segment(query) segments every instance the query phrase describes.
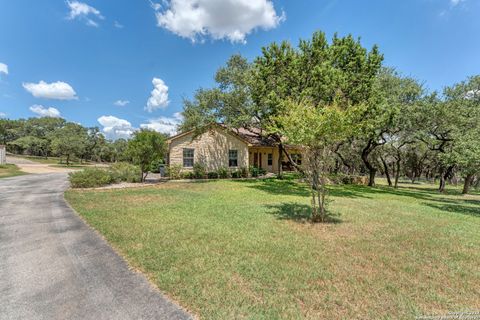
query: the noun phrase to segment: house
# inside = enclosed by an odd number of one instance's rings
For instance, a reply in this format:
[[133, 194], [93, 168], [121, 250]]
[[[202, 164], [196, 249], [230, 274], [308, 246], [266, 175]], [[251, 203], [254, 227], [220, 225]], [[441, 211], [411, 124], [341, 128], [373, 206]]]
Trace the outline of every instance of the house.
[[[243, 167], [255, 166], [264, 169], [268, 172], [277, 173], [279, 169], [279, 157], [280, 157], [278, 145], [274, 140], [263, 136], [259, 130], [249, 130], [244, 128], [234, 129], [229, 129], [221, 125], [213, 125], [203, 133], [196, 136], [194, 130], [181, 133], [168, 139], [168, 151], [167, 164], [180, 166], [187, 171], [192, 170], [195, 163], [200, 163], [204, 165], [208, 171], [215, 171], [221, 168], [228, 168], [231, 172]], [[294, 161], [301, 165], [302, 158], [300, 149], [292, 146], [285, 146]], [[293, 169], [283, 153], [281, 160], [282, 170], [289, 171]]]

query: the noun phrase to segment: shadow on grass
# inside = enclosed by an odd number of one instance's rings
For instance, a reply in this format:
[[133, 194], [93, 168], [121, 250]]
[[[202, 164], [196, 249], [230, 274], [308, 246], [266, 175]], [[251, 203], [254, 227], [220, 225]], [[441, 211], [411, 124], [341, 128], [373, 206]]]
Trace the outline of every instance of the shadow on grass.
[[[460, 190], [455, 190], [449, 189], [443, 194], [439, 193], [436, 187], [429, 187], [417, 185], [400, 186], [396, 189], [388, 186], [380, 186], [372, 187], [356, 185], [336, 185], [329, 187], [328, 195], [334, 198], [354, 198], [373, 199], [380, 195], [388, 195], [404, 197], [425, 201], [424, 205], [444, 211], [480, 217], [480, 200], [472, 199], [462, 199]], [[294, 180], [262, 179], [264, 180], [238, 180], [234, 182], [245, 184], [246, 187], [251, 188], [274, 195], [291, 195], [303, 197], [310, 197], [310, 191], [307, 185]], [[275, 211], [278, 216], [283, 219], [289, 219], [299, 221], [308, 221], [311, 213], [310, 206], [293, 203], [286, 203], [275, 207]], [[458, 196], [455, 199], [444, 197], [445, 196]]]
[[[247, 188], [251, 188], [275, 195], [291, 195], [305, 197], [310, 197], [311, 193], [307, 184], [299, 182], [295, 180], [280, 180], [272, 178], [273, 179], [249, 180], [235, 180], [233, 182], [245, 184]], [[363, 192], [366, 187], [349, 185], [351, 186], [335, 186], [329, 187], [329, 196], [339, 197], [364, 198], [372, 198]]]
[[[274, 215], [281, 220], [290, 220], [302, 223], [307, 223], [311, 222], [311, 216], [312, 210], [310, 206], [303, 204], [290, 202], [288, 203], [283, 203], [276, 205], [268, 205], [269, 212]], [[334, 214], [328, 216], [326, 223], [331, 223], [336, 224], [342, 222], [338, 215], [332, 215]]]
[[235, 183], [244, 184], [249, 188], [252, 188], [261, 191], [276, 195], [288, 195], [303, 196], [305, 197], [310, 195], [308, 188], [305, 184], [299, 183], [293, 180], [264, 179], [260, 179], [258, 180], [233, 180]]
[[429, 203], [425, 203], [425, 205], [436, 209], [456, 214], [460, 214], [472, 216], [476, 217], [480, 217], [480, 206], [476, 207], [467, 206], [458, 204], [443, 204]]

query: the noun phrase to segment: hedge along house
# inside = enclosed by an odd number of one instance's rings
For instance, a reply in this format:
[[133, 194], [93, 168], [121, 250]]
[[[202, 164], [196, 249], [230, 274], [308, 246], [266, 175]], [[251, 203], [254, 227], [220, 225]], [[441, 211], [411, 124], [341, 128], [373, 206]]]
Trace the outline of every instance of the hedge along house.
[[[194, 130], [181, 133], [168, 139], [168, 151], [167, 163], [170, 167], [174, 165], [180, 166], [186, 171], [193, 170], [193, 166], [197, 163], [203, 164], [209, 172], [224, 168], [234, 171], [240, 168], [252, 166], [265, 169], [267, 172], [276, 173], [279, 171], [279, 163], [284, 171], [290, 171], [294, 169], [283, 154], [279, 162], [280, 154], [278, 146], [276, 142], [263, 136], [260, 131], [249, 130], [244, 128], [234, 129], [228, 129], [220, 125], [215, 125], [204, 132], [196, 136]], [[301, 164], [302, 158], [300, 149], [292, 146], [285, 146], [292, 158], [297, 164]]]

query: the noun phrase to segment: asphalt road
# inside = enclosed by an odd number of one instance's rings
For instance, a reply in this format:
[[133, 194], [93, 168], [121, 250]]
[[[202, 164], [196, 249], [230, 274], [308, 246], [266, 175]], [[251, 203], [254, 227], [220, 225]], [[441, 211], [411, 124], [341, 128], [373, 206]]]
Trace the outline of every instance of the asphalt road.
[[173, 319], [190, 319], [190, 316], [151, 287], [143, 275], [130, 271], [122, 258], [115, 253], [107, 243], [84, 223], [66, 204], [63, 197], [63, 192], [68, 186], [66, 173], [52, 173], [0, 179], [0, 319]]

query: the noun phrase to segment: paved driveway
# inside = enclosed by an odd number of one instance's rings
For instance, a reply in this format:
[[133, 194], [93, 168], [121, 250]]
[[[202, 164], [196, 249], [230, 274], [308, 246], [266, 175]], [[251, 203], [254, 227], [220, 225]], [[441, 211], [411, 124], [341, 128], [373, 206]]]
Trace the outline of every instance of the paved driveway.
[[63, 198], [63, 192], [68, 185], [66, 173], [53, 173], [22, 176], [13, 178], [0, 179], [0, 319], [182, 319], [189, 319], [188, 315], [151, 287], [143, 276], [129, 270], [125, 262], [108, 246], [104, 240], [82, 222], [66, 204]]

